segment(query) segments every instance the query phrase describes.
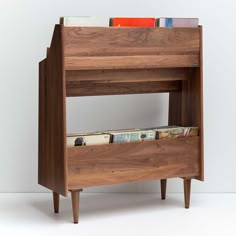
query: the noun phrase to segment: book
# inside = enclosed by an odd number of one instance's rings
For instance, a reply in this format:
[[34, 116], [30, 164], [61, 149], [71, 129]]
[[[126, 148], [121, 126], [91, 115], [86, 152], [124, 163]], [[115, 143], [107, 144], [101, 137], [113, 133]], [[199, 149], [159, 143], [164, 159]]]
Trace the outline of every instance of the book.
[[197, 18], [171, 18], [161, 17], [156, 19], [156, 26], [159, 27], [198, 27], [198, 23], [199, 19]]
[[96, 133], [87, 133], [85, 134], [72, 134], [67, 136], [67, 146], [82, 146], [87, 145], [85, 146], [93, 145], [104, 144], [108, 144], [110, 141], [110, 134]]
[[185, 131], [184, 127], [177, 126], [173, 127], [172, 126], [170, 127], [160, 128], [154, 129], [156, 132], [156, 138], [158, 139], [175, 138], [184, 137], [185, 135]]
[[115, 143], [140, 141], [171, 138], [187, 137], [198, 136], [199, 131], [198, 127], [192, 127], [170, 126], [160, 126], [162, 127], [157, 127], [137, 129], [134, 128], [130, 129], [108, 130], [109, 131], [99, 131], [91, 133], [69, 134], [67, 137], [67, 146], [79, 146], [90, 145], [107, 144], [111, 142]]
[[67, 26], [74, 27], [78, 26], [93, 27], [109, 27], [109, 22], [110, 18], [108, 17], [89, 16], [63, 16], [65, 17], [60, 17], [60, 24], [64, 24], [62, 25], [69, 27]]
[[153, 130], [162, 129], [169, 128], [167, 129], [173, 128], [180, 127], [178, 126], [175, 125], [171, 126], [162, 126], [152, 127], [137, 129], [140, 130]]
[[199, 132], [199, 128], [197, 127], [184, 127], [185, 138], [186, 137], [198, 136]]
[[130, 142], [138, 141], [151, 140], [155, 140], [156, 136], [156, 132], [153, 130], [145, 130], [141, 131], [139, 130], [135, 130], [137, 131], [132, 131], [114, 132], [110, 132], [111, 136], [112, 135], [111, 139], [113, 143]]
[[119, 133], [124, 132], [130, 132], [140, 130], [136, 128], [128, 128], [126, 129], [121, 129], [113, 130], [99, 131], [101, 133], [114, 133], [117, 132], [115, 133], [121, 132]]
[[110, 26], [127, 27], [155, 27], [155, 23], [156, 19], [154, 18], [143, 18], [125, 17], [113, 17], [115, 18], [110, 18]]

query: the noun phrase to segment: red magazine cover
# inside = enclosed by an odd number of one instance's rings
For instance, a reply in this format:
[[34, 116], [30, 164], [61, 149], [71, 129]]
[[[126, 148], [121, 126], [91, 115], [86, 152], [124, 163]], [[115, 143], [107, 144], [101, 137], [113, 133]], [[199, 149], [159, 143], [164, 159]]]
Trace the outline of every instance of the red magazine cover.
[[110, 25], [111, 26], [116, 26], [125, 27], [123, 26], [130, 27], [155, 27], [155, 18], [134, 18], [118, 17], [114, 17], [116, 18], [111, 18]]

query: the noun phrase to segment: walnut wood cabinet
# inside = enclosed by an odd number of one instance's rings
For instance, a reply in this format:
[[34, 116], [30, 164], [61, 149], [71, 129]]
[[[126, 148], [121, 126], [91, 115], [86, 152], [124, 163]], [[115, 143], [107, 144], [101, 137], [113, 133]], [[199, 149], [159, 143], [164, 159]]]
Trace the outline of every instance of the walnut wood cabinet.
[[[39, 63], [39, 140], [38, 183], [53, 191], [53, 196], [55, 213], [59, 212], [59, 195], [67, 196], [71, 191], [74, 223], [78, 223], [79, 194], [82, 189], [87, 187], [148, 180], [160, 179], [161, 187], [161, 197], [165, 200], [167, 179], [177, 177], [183, 178], [184, 184], [185, 208], [189, 207], [191, 179], [203, 180], [204, 176], [203, 165], [203, 109], [202, 46], [202, 27], [190, 28], [145, 28], [113, 27], [65, 27], [61, 25], [55, 25], [51, 44], [47, 51], [47, 57]], [[199, 126], [199, 136], [183, 138], [127, 143], [115, 143], [103, 145], [74, 147], [66, 147], [66, 97], [123, 94], [163, 93], [161, 92], [169, 92], [169, 125], [194, 126]]]

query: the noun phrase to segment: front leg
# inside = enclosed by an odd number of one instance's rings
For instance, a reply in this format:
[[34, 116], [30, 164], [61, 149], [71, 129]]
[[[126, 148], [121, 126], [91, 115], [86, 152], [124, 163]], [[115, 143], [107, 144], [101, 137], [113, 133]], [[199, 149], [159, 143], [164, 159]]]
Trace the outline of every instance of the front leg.
[[74, 224], [77, 224], [79, 221], [79, 203], [80, 193], [81, 189], [77, 190], [71, 190], [72, 206], [73, 214]]
[[190, 199], [191, 183], [191, 179], [189, 178], [184, 178], [184, 192], [185, 204], [185, 208], [188, 209], [190, 204]]
[[58, 193], [54, 192], [53, 193], [53, 200], [54, 208], [54, 212], [57, 213], [59, 212], [59, 203], [60, 197]]
[[160, 180], [161, 186], [161, 198], [162, 200], [166, 199], [166, 191], [167, 179], [162, 179]]

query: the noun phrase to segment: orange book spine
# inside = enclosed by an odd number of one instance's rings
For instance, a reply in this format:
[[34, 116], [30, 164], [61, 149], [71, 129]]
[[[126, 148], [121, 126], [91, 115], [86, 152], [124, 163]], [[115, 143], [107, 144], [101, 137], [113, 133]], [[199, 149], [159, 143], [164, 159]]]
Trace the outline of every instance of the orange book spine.
[[155, 18], [124, 18], [126, 17], [121, 18], [115, 17], [116, 18], [111, 18], [110, 22], [110, 26], [131, 27], [155, 27]]

